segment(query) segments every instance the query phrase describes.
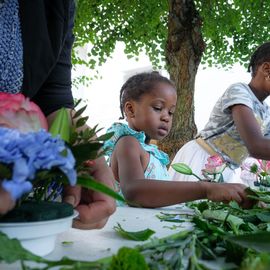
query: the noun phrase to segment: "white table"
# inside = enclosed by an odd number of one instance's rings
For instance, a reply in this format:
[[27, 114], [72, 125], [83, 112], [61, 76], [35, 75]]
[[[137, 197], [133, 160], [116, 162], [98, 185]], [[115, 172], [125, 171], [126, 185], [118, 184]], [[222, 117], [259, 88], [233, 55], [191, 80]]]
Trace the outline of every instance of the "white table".
[[[177, 231], [167, 228], [176, 223], [166, 222], [162, 222], [155, 216], [163, 212], [180, 213], [191, 212], [187, 209], [182, 207], [171, 207], [159, 209], [150, 209], [126, 207], [117, 207], [116, 212], [112, 215], [104, 228], [100, 230], [85, 230], [71, 229], [68, 231], [59, 235], [57, 239], [56, 246], [53, 252], [46, 257], [47, 259], [56, 260], [64, 256], [74, 259], [92, 261], [104, 257], [110, 256], [116, 253], [119, 248], [125, 246], [131, 247], [144, 243], [125, 239], [118, 235], [113, 228], [119, 222], [123, 228], [128, 231], [137, 231], [149, 228], [157, 232], [152, 236], [159, 237], [164, 237], [174, 233]], [[4, 264], [0, 264], [0, 270], [14, 270], [20, 269], [17, 264], [8, 265]], [[184, 230], [186, 228], [191, 228], [191, 223], [180, 223]], [[63, 242], [72, 242], [69, 244], [64, 246]]]

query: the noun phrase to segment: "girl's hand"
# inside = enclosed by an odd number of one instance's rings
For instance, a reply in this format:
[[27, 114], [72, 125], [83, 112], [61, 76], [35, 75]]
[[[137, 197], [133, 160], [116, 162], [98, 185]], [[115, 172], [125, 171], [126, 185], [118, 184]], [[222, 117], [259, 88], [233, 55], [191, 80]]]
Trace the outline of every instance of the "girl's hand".
[[231, 201], [236, 201], [241, 207], [245, 208], [249, 208], [253, 206], [255, 202], [247, 197], [246, 186], [241, 184], [234, 184], [222, 183], [224, 184], [216, 183], [205, 183], [206, 193], [206, 198], [210, 200], [216, 202], [221, 202], [228, 203]]

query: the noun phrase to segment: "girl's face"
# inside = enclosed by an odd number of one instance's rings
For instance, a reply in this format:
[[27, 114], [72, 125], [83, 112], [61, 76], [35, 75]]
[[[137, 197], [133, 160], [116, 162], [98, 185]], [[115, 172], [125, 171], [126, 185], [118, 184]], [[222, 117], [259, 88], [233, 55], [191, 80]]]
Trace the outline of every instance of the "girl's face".
[[171, 128], [173, 115], [176, 106], [177, 98], [176, 90], [169, 84], [165, 83], [157, 83], [151, 92], [148, 93], [141, 96], [139, 101], [134, 101], [134, 100], [126, 102], [125, 107], [125, 111], [127, 116], [127, 120], [131, 128], [137, 131], [144, 131], [147, 136], [152, 139], [159, 140], [167, 136]]
[[266, 99], [270, 94], [270, 62], [265, 62], [258, 66], [255, 74], [252, 78], [251, 82], [249, 84], [253, 92], [260, 101], [262, 101]]

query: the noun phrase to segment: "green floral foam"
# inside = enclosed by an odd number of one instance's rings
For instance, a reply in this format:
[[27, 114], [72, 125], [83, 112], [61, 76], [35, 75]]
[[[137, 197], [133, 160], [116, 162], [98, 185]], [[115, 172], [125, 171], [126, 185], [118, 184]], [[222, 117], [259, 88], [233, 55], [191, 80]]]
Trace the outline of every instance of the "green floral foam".
[[31, 201], [26, 201], [19, 206], [15, 208], [4, 216], [0, 217], [0, 223], [15, 222], [23, 222], [44, 221], [56, 219], [63, 218], [73, 215], [73, 208], [70, 204], [58, 202], [46, 201], [35, 202]]

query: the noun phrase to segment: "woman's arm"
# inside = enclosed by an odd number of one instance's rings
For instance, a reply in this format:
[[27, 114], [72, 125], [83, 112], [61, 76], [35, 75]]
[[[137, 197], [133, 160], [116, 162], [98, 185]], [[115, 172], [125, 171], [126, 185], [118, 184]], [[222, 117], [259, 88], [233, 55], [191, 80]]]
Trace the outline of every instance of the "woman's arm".
[[241, 138], [244, 142], [248, 150], [250, 155], [255, 158], [265, 159], [266, 160], [270, 160], [270, 140], [263, 136], [262, 131], [261, 133], [261, 128], [256, 119], [252, 110], [248, 107], [244, 105], [234, 105], [232, 108], [231, 107], [233, 119]]

